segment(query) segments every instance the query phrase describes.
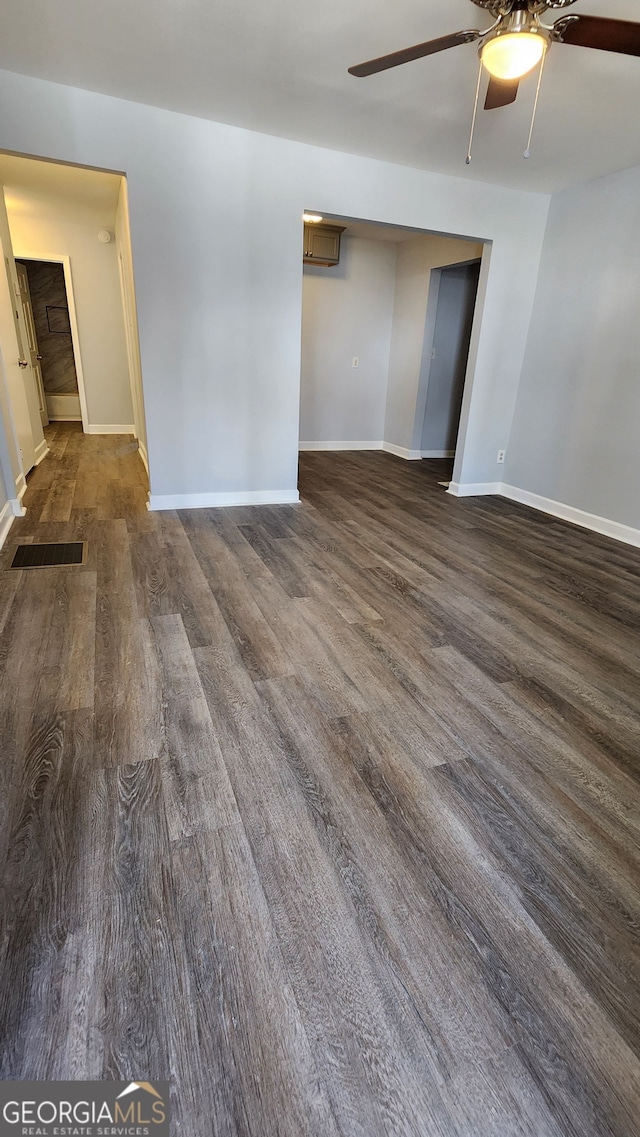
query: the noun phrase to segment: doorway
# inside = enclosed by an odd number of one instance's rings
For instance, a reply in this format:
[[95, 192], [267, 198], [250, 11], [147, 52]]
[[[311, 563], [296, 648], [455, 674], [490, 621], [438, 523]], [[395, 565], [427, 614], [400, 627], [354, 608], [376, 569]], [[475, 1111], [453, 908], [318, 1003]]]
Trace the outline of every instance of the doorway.
[[68, 295], [64, 264], [59, 261], [16, 258], [16, 267], [20, 286], [23, 311], [32, 364], [41, 399], [43, 425], [53, 421], [83, 421], [79, 383], [80, 368], [76, 356], [71, 315], [74, 306]]
[[480, 269], [480, 260], [463, 264], [455, 264], [437, 270], [439, 276], [437, 302], [432, 333], [426, 330], [423, 360], [426, 382], [426, 398], [421, 440], [421, 453], [423, 458], [454, 458], [456, 448], [472, 330], [477, 298]]
[[[423, 448], [437, 451], [439, 458], [450, 454], [455, 446], [480, 269], [488, 246], [480, 240], [324, 214], [321, 225], [340, 234], [334, 259], [315, 263], [306, 240], [303, 249], [302, 332], [299, 451], [382, 450], [409, 461], [420, 461]], [[437, 408], [440, 420], [436, 439], [423, 443], [426, 401], [438, 301], [438, 286], [451, 265], [473, 283], [473, 301], [470, 319], [463, 321], [466, 343], [454, 353], [458, 358], [456, 391], [446, 390], [434, 372], [429, 414], [429, 426], [436, 411], [436, 393], [446, 406]], [[438, 332], [442, 329], [449, 285], [445, 275]], [[445, 364], [445, 354], [438, 344], [437, 353]]]
[[15, 479], [17, 500], [25, 492], [27, 474], [47, 456], [54, 440], [70, 426], [72, 433], [131, 436], [149, 476], [126, 181], [124, 174], [0, 152], [0, 240], [5, 271], [0, 274], [0, 395], [6, 390], [5, 432], [9, 448], [16, 446], [9, 480]]

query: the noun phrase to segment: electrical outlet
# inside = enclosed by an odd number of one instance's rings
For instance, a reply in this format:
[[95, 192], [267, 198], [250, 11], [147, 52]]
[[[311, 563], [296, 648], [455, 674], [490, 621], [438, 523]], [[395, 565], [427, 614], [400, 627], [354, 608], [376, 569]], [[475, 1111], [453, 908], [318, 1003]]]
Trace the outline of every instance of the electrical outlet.
[[498, 450], [497, 455], [497, 463], [499, 464], [503, 464], [505, 460], [505, 450]]
[[352, 360], [352, 367], [355, 368], [359, 368], [359, 358], [358, 356], [354, 356]]

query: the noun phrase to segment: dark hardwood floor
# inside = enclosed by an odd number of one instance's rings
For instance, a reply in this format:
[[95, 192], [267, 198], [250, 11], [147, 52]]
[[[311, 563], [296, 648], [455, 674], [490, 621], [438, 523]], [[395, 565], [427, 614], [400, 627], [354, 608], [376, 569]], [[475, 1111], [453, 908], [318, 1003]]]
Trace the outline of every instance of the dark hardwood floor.
[[454, 500], [438, 485], [447, 463], [407, 463], [383, 453], [301, 455], [301, 506], [147, 513], [144, 470], [130, 438], [84, 436], [73, 426], [49, 430], [51, 453], [29, 478], [26, 517], [15, 522], [1, 560], [6, 569], [18, 540], [88, 540], [88, 561], [80, 567], [0, 572], [0, 859], [3, 887], [0, 921], [0, 1076], [13, 1079], [170, 1078], [176, 1134], [193, 1137], [627, 1137], [640, 1134], [639, 782], [640, 552], [497, 498]]

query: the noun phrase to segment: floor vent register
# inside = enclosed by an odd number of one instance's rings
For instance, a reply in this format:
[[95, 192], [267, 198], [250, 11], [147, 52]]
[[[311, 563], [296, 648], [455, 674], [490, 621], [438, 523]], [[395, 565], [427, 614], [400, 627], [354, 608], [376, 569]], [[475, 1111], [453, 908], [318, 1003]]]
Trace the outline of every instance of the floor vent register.
[[31, 543], [18, 545], [10, 569], [26, 569], [85, 564], [86, 542], [69, 542], [53, 543]]

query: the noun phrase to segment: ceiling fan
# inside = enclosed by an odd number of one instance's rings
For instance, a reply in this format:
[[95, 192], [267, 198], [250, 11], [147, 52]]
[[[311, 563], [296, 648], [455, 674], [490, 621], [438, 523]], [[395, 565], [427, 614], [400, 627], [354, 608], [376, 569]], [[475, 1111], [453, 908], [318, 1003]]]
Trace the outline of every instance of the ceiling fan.
[[[486, 30], [468, 29], [418, 44], [349, 68], [349, 73], [357, 77], [364, 77], [464, 44], [479, 41], [480, 64], [472, 130], [473, 135], [483, 66], [489, 72], [489, 82], [484, 106], [488, 111], [515, 102], [520, 80], [539, 64], [543, 67], [547, 52], [554, 43], [562, 43], [636, 56], [640, 56], [640, 23], [578, 14], [564, 15], [551, 24], [544, 23], [540, 17], [549, 9], [566, 9], [577, 0], [471, 0], [478, 6], [488, 11], [495, 22]], [[534, 116], [540, 87], [539, 81]], [[529, 145], [524, 156], [529, 156]]]

